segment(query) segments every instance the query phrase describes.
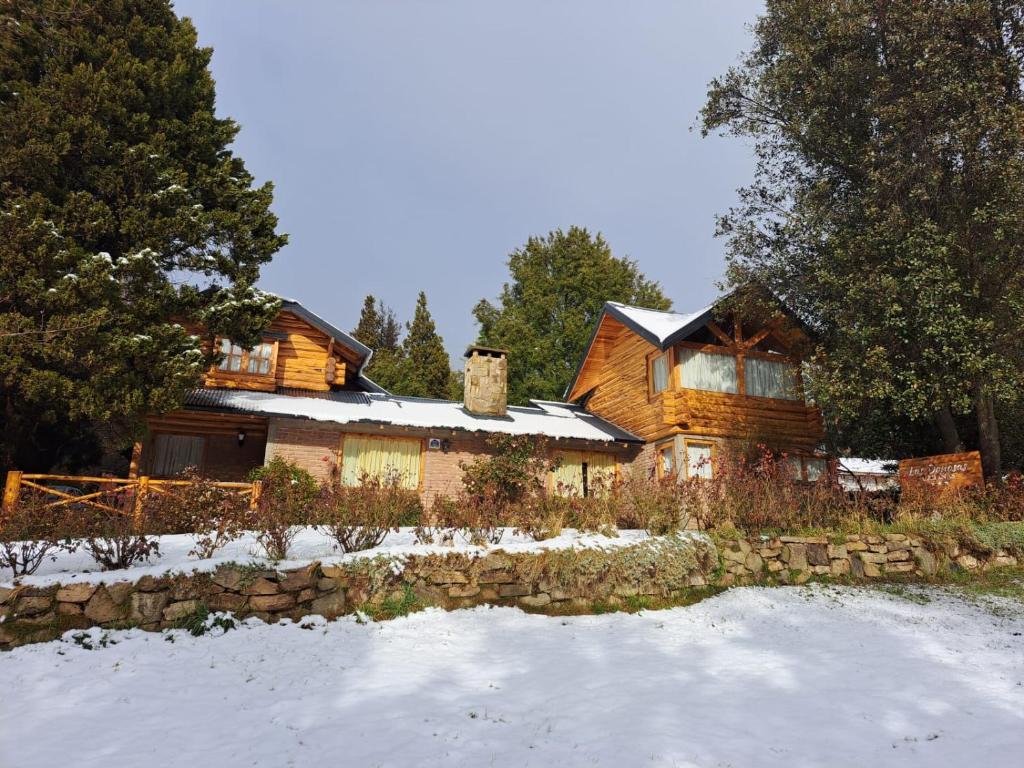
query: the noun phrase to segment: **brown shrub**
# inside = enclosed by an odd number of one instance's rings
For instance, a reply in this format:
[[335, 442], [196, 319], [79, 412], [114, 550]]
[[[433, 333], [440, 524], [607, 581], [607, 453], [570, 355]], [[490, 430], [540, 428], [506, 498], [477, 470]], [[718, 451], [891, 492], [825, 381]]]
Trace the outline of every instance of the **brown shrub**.
[[343, 552], [349, 552], [368, 549], [379, 545], [390, 530], [397, 531], [400, 526], [419, 521], [421, 510], [418, 494], [414, 491], [402, 488], [400, 476], [389, 476], [383, 479], [371, 477], [363, 474], [357, 487], [323, 487], [318, 501], [316, 527], [336, 542]]
[[54, 560], [60, 551], [75, 551], [77, 543], [70, 534], [69, 519], [77, 513], [66, 505], [55, 507], [46, 506], [54, 499], [33, 493], [23, 493], [13, 508], [0, 514], [0, 568], [10, 568], [15, 576], [29, 575], [36, 571], [47, 557]]

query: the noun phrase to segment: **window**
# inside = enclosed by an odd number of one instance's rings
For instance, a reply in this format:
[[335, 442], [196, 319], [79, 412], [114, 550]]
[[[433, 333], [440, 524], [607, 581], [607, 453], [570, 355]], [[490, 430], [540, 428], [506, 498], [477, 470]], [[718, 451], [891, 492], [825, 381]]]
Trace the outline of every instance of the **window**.
[[273, 344], [264, 342], [258, 345], [249, 351], [247, 369], [248, 373], [260, 375], [266, 375], [270, 373], [273, 353]]
[[803, 459], [807, 482], [815, 482], [826, 472], [826, 463], [824, 458], [817, 457]]
[[603, 453], [569, 452], [559, 452], [560, 465], [551, 472], [550, 488], [552, 492], [564, 496], [589, 496], [602, 493], [611, 488], [615, 478], [616, 460], [614, 455]]
[[273, 374], [276, 355], [276, 342], [262, 342], [250, 350], [246, 350], [227, 339], [221, 339], [219, 349], [223, 357], [218, 366], [218, 371], [232, 373], [242, 373], [255, 376], [268, 376]]
[[738, 386], [735, 356], [728, 354], [706, 352], [680, 347], [678, 353], [681, 383], [684, 388], [730, 393], [738, 393]]
[[656, 463], [657, 475], [659, 479], [671, 477], [675, 474], [675, 457], [674, 442], [668, 442], [657, 448], [657, 454]]
[[669, 385], [669, 364], [668, 353], [662, 353], [651, 359], [650, 366], [650, 379], [651, 395], [655, 395], [668, 389]]
[[222, 371], [234, 371], [236, 372], [241, 370], [244, 350], [239, 346], [226, 339], [222, 339], [220, 345], [220, 350], [223, 356], [222, 360], [218, 367]]
[[685, 445], [687, 468], [687, 478], [693, 478], [697, 477], [710, 479], [713, 475], [712, 461], [713, 457], [713, 444], [709, 442], [692, 441], [686, 440]]
[[418, 439], [345, 435], [343, 439], [341, 483], [347, 486], [358, 486], [364, 476], [383, 481], [394, 479], [399, 487], [414, 490], [419, 488], [420, 478], [422, 441]]
[[800, 456], [787, 455], [786, 462], [791, 479], [799, 481], [803, 479], [803, 463]]
[[151, 473], [158, 477], [176, 477], [189, 467], [201, 469], [206, 438], [193, 436], [157, 434], [154, 439], [153, 463]]
[[747, 357], [745, 361], [745, 386], [747, 395], [780, 399], [795, 400], [800, 398], [795, 370], [790, 362], [781, 360], [777, 361], [758, 357]]

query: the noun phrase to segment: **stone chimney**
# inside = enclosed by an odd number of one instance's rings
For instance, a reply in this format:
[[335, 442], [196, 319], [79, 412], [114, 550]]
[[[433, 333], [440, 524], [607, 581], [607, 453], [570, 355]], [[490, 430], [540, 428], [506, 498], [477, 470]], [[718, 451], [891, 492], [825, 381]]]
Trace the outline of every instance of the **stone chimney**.
[[466, 352], [466, 361], [464, 379], [464, 408], [472, 414], [502, 417], [507, 413], [507, 351], [479, 346], [470, 346]]

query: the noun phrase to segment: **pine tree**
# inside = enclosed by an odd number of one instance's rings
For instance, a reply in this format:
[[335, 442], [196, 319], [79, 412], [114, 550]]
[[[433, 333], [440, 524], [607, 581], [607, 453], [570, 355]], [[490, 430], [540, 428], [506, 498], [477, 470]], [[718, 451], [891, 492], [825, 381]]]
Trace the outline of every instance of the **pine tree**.
[[238, 130], [235, 122], [215, 116], [209, 49], [197, 47], [196, 31], [188, 20], [176, 18], [168, 0], [15, 0], [0, 9], [0, 390], [2, 400], [0, 467], [35, 463], [40, 469], [60, 457], [60, 439], [51, 435], [43, 445], [37, 438], [40, 423], [78, 434], [89, 422], [121, 423], [128, 438], [143, 431], [146, 414], [175, 408], [213, 359], [202, 352], [194, 327], [250, 344], [276, 312], [277, 302], [254, 288], [261, 268], [285, 242], [270, 211], [272, 185], [253, 186], [253, 178], [229, 148]]
[[402, 345], [405, 359], [405, 381], [394, 390], [397, 394], [444, 399], [448, 398], [450, 391], [451, 373], [449, 357], [445, 349], [442, 337], [437, 334], [435, 325], [427, 307], [427, 299], [424, 292], [420, 292], [412, 322], [407, 324], [407, 333]]
[[406, 372], [404, 353], [400, 343], [400, 325], [394, 312], [380, 300], [369, 294], [364, 300], [359, 322], [352, 335], [373, 350], [373, 355], [365, 370], [366, 375], [386, 390], [397, 394], [403, 389]]
[[769, 0], [755, 28], [755, 45], [738, 66], [711, 84], [703, 116], [704, 133], [721, 129], [753, 139], [758, 159], [755, 181], [741, 192], [739, 204], [720, 220], [720, 232], [728, 238], [730, 282], [764, 284], [817, 329], [821, 344], [816, 377], [818, 401], [839, 420], [857, 420], [868, 409], [934, 425], [935, 434], [951, 449], [964, 441], [957, 415], [972, 415], [987, 477], [1002, 476], [998, 414], [1010, 412], [1020, 400], [1024, 361], [1024, 9], [1018, 0], [967, 0], [917, 3], [859, 0], [828, 4], [794, 0]]
[[525, 245], [511, 254], [508, 262], [512, 280], [504, 285], [498, 307], [483, 299], [474, 307], [474, 315], [480, 326], [479, 343], [509, 350], [509, 402], [524, 404], [531, 398], [558, 400], [562, 398], [605, 302], [615, 301], [659, 309], [669, 309], [671, 305], [657, 283], [646, 279], [631, 259], [615, 257], [601, 235], [591, 236], [586, 229], [573, 226], [568, 231], [556, 230], [543, 237], [531, 237]]

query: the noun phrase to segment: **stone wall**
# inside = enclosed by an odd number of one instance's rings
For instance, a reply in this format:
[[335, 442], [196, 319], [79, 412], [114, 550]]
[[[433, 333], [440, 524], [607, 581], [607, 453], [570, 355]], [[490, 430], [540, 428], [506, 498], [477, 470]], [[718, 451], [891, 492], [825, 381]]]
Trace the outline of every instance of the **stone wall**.
[[856, 534], [838, 537], [796, 537], [788, 536], [760, 539], [740, 539], [722, 544], [720, 550], [722, 564], [717, 582], [722, 585], [760, 580], [766, 577], [782, 583], [804, 583], [812, 577], [845, 577], [858, 580], [904, 576], [925, 578], [950, 569], [973, 570], [994, 567], [1019, 565], [1018, 558], [1005, 550], [983, 553], [968, 551], [954, 539], [927, 543], [920, 538], [903, 534]]
[[955, 568], [967, 571], [1020, 564], [1018, 558], [1002, 549], [984, 554], [963, 549], [954, 541], [928, 544], [913, 536], [890, 534], [839, 537], [788, 537], [720, 542], [719, 549], [706, 537], [666, 537], [609, 549], [556, 549], [543, 552], [512, 554], [497, 550], [480, 557], [457, 552], [407, 557], [399, 568], [388, 558], [360, 559], [343, 564], [313, 563], [303, 568], [284, 571], [250, 566], [226, 565], [213, 572], [142, 578], [136, 582], [116, 581], [100, 584], [76, 583], [60, 585], [0, 588], [0, 649], [55, 639], [66, 631], [97, 626], [111, 628], [137, 627], [153, 631], [174, 627], [205, 611], [225, 611], [270, 622], [318, 614], [328, 618], [402, 602], [414, 595], [417, 603], [451, 609], [488, 603], [514, 605], [545, 611], [587, 611], [598, 601], [613, 606], [638, 597], [668, 598], [688, 594], [693, 588], [722, 587], [745, 583], [803, 583], [812, 578], [834, 578], [844, 581], [929, 577]]

